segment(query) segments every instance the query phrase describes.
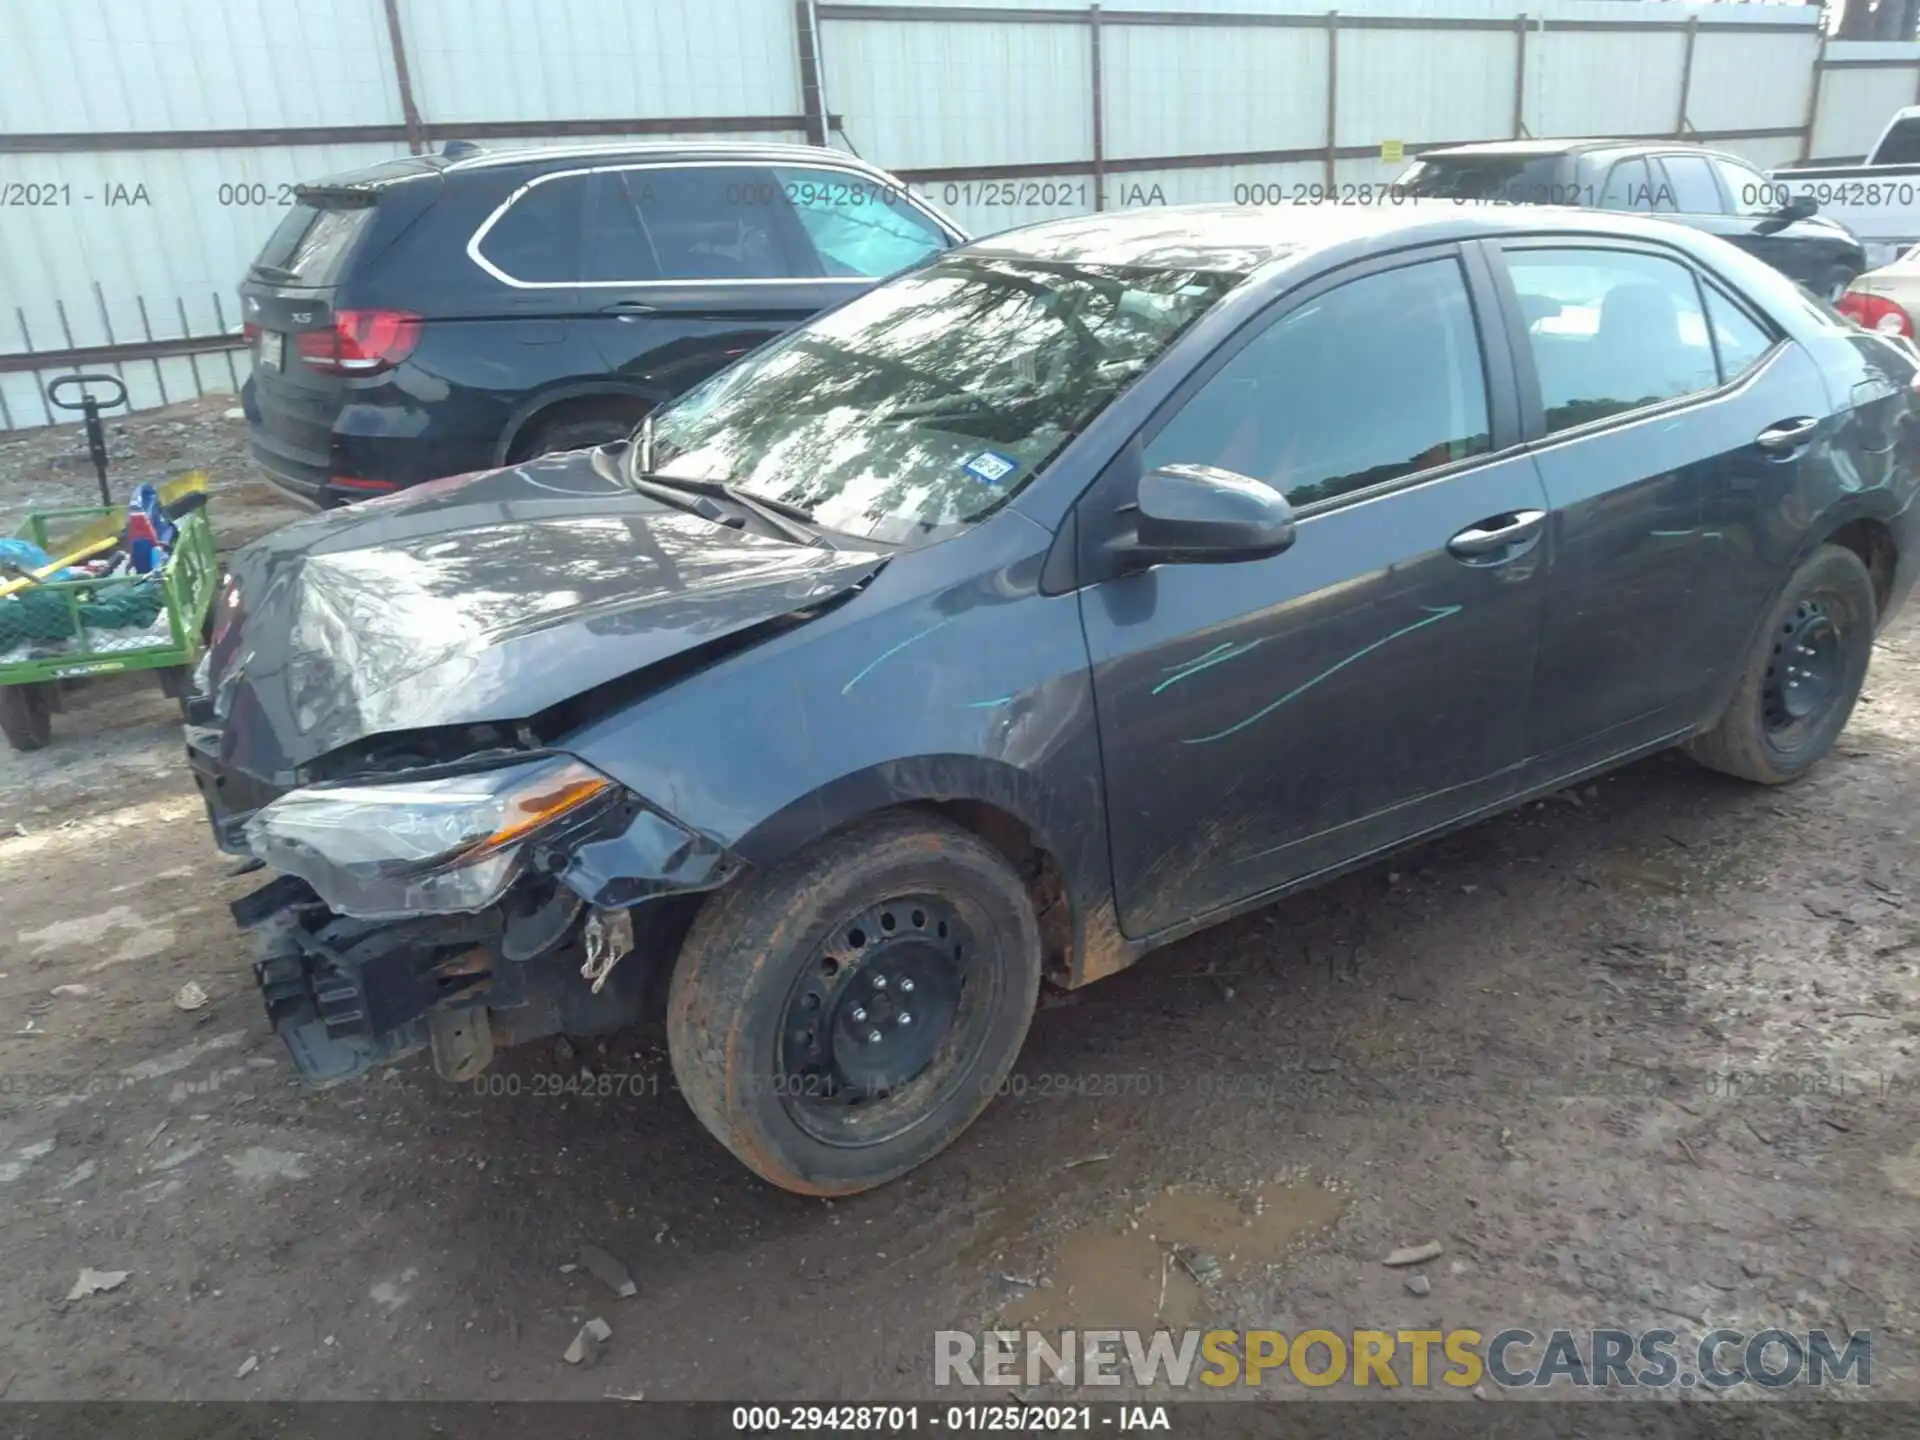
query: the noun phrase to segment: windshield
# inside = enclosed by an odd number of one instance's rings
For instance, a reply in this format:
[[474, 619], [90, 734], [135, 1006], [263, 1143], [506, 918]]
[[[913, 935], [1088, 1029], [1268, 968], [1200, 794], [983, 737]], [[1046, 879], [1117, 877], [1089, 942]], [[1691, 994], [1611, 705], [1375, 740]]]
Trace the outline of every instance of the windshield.
[[1486, 154], [1430, 158], [1414, 161], [1395, 182], [1395, 189], [1406, 196], [1521, 204], [1563, 204], [1580, 203], [1574, 186], [1563, 182], [1561, 155]]
[[1079, 264], [968, 254], [944, 259], [884, 284], [755, 353], [656, 414], [652, 463], [661, 478], [726, 482], [755, 497], [804, 509], [823, 527], [898, 544], [978, 519], [1013, 495], [1241, 277], [1193, 269]]

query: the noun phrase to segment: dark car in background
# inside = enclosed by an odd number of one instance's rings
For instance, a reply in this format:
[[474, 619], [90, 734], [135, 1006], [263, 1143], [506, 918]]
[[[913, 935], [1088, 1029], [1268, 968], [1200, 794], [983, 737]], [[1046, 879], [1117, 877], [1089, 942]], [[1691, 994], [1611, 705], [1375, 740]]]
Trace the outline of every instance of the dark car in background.
[[1654, 215], [1715, 234], [1741, 247], [1828, 301], [1835, 301], [1867, 266], [1863, 246], [1844, 226], [1817, 215], [1815, 202], [1803, 196], [1790, 198], [1784, 188], [1738, 157], [1696, 145], [1593, 139], [1495, 142], [1448, 147], [1422, 153], [1394, 183], [1399, 193], [1469, 202], [1570, 205]]
[[1846, 725], [1883, 625], [1912, 590], [1920, 547], [1914, 358], [1713, 237], [1628, 215], [1417, 204], [1372, 208], [1126, 210], [1027, 227], [936, 257], [792, 331], [660, 411], [632, 440], [440, 482], [293, 523], [236, 554], [187, 723], [189, 752], [220, 846], [280, 873], [234, 910], [267, 937], [256, 973], [272, 1020], [307, 1076], [333, 1080], [424, 1047], [450, 1081], [475, 1077], [501, 1044], [630, 1024], [657, 985], [677, 1084], [701, 1122], [760, 1176], [806, 1194], [849, 1194], [903, 1173], [948, 1144], [1007, 1082], [1044, 976], [1073, 987], [1113, 974], [1154, 948], [1396, 849], [1674, 744], [1716, 770], [1774, 785], [1806, 775]]
[[893, 177], [839, 151], [779, 144], [649, 144], [489, 152], [455, 144], [444, 154], [401, 159], [297, 187], [296, 202], [253, 263], [240, 291], [255, 366], [245, 399], [253, 458], [281, 488], [325, 507], [430, 479], [623, 437], [643, 415], [782, 331], [892, 273], [957, 244], [962, 233]]

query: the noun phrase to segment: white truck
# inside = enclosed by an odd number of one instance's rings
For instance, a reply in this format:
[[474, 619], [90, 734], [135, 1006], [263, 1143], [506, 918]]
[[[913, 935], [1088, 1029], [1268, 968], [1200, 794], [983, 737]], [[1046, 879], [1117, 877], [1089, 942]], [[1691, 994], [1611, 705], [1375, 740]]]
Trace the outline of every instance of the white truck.
[[1817, 203], [1820, 215], [1844, 225], [1863, 244], [1869, 270], [1888, 264], [1920, 241], [1920, 105], [1902, 108], [1893, 115], [1860, 165], [1785, 167], [1770, 172], [1766, 183], [1779, 189], [1753, 200], [1776, 207], [1804, 197]]

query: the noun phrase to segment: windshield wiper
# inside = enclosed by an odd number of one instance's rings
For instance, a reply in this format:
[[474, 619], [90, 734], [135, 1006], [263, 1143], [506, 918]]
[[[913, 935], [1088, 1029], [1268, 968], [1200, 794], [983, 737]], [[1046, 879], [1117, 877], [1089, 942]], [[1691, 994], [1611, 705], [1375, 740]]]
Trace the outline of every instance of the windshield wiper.
[[[642, 421], [637, 443], [627, 451], [625, 476], [633, 488], [718, 522], [724, 519], [714, 502], [723, 501], [749, 513], [780, 536], [798, 544], [830, 549], [839, 549], [805, 509], [787, 502], [757, 497], [729, 483], [685, 478], [658, 473], [651, 469], [653, 444], [651, 416]], [[689, 503], [689, 497], [700, 497], [706, 504]]]
[[658, 488], [727, 501], [750, 513], [784, 537], [799, 544], [837, 549], [822, 529], [815, 527], [810, 512], [786, 502], [763, 499], [726, 482], [690, 479], [636, 470], [635, 482]]

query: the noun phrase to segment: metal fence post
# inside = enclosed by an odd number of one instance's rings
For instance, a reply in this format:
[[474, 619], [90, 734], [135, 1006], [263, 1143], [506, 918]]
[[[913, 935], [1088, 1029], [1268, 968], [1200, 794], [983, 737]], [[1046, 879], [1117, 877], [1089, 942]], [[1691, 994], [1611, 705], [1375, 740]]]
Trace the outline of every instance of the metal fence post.
[[1515, 73], [1512, 118], [1512, 138], [1519, 139], [1525, 137], [1524, 109], [1526, 89], [1526, 73], [1528, 16], [1523, 12], [1515, 17], [1516, 46]]
[[1803, 162], [1811, 159], [1826, 60], [1828, 36], [1822, 31], [1813, 67], [1807, 107], [1802, 135], [1799, 159]]
[[805, 131], [809, 145], [824, 146], [827, 142], [828, 124], [822, 88], [819, 37], [812, 0], [796, 0], [795, 9], [797, 52], [800, 76]]
[[1327, 66], [1327, 103], [1324, 170], [1326, 187], [1332, 192], [1336, 185], [1338, 83], [1339, 63], [1338, 59], [1339, 11], [1330, 9], [1326, 17], [1328, 55]]
[[1676, 139], [1683, 138], [1688, 130], [1688, 112], [1691, 84], [1700, 18], [1696, 15], [1688, 18], [1685, 35], [1683, 69], [1680, 86], [1674, 135]]
[[1105, 169], [1103, 77], [1103, 44], [1100, 4], [1088, 6], [1088, 27], [1090, 50], [1092, 173], [1093, 179], [1093, 207], [1097, 212], [1105, 209], [1104, 183]]
[[397, 0], [383, 0], [395, 76], [407, 141], [412, 154], [422, 153], [426, 147], [425, 127], [414, 97]]

